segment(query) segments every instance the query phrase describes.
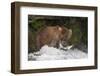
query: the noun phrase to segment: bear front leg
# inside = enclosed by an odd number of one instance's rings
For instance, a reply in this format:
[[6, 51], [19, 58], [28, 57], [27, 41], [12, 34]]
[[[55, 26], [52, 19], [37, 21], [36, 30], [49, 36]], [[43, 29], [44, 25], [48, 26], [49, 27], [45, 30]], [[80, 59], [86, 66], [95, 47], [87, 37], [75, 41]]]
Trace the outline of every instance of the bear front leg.
[[52, 40], [50, 43], [50, 47], [54, 47], [59, 48], [59, 41], [55, 40]]

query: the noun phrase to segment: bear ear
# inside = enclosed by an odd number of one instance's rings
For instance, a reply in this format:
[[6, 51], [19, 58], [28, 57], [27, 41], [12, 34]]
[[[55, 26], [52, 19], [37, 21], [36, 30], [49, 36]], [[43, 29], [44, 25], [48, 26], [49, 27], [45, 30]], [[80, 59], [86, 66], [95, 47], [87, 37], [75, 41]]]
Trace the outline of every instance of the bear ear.
[[57, 30], [62, 31], [62, 26], [61, 28], [58, 24], [57, 26]]
[[70, 39], [72, 35], [72, 29], [67, 30], [69, 31], [68, 36], [67, 38]]
[[57, 28], [59, 29], [57, 30], [62, 31], [62, 28], [60, 27]]

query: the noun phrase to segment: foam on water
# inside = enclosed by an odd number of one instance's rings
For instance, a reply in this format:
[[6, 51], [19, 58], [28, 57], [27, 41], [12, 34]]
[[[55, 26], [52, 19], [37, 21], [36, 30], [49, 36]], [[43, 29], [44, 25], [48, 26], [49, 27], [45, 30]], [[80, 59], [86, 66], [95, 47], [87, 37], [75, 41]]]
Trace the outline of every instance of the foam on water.
[[29, 53], [28, 56], [28, 60], [34, 60], [38, 61], [45, 60], [59, 60], [70, 59], [74, 59], [87, 58], [87, 53], [86, 53], [82, 51], [77, 49], [78, 48], [73, 49], [69, 49], [65, 51], [65, 50], [58, 49], [53, 47], [49, 47], [46, 45], [44, 45], [40, 50], [40, 51], [32, 53]]

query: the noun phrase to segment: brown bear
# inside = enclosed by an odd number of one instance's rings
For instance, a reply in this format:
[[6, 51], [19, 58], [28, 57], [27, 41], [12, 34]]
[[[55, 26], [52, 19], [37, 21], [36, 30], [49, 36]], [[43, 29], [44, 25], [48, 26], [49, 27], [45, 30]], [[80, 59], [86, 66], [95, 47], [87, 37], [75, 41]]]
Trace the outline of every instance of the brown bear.
[[68, 45], [68, 42], [72, 35], [72, 30], [67, 28], [63, 26], [57, 26], [59, 25], [55, 26], [47, 26], [40, 29], [37, 33], [36, 39], [36, 43], [37, 49], [40, 49], [43, 45], [47, 45], [51, 47], [57, 47], [58, 48], [59, 47], [59, 43], [61, 43], [64, 47]]

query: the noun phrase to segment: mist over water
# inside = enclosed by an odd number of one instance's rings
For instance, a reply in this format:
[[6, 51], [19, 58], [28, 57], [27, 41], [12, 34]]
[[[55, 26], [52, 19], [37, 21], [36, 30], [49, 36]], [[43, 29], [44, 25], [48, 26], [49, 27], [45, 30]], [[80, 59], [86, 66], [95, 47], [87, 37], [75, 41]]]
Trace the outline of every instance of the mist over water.
[[88, 55], [85, 51], [84, 53], [83, 51], [76, 48], [72, 49], [65, 50], [52, 47], [47, 47], [49, 46], [45, 45], [39, 50], [41, 51], [30, 53], [28, 55], [28, 60], [32, 61], [31, 60], [37, 61], [48, 60], [61, 60], [74, 59], [78, 59], [87, 58], [87, 54]]

